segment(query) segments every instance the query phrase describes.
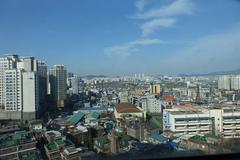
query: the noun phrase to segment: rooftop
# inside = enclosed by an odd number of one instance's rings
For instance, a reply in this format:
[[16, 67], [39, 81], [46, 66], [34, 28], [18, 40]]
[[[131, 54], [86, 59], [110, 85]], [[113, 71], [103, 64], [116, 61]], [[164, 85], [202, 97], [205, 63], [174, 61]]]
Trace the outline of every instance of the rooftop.
[[13, 134], [9, 134], [11, 135], [7, 134], [3, 135], [0, 137], [0, 148], [8, 147], [10, 146], [17, 145], [25, 143], [31, 142], [33, 137], [32, 136], [30, 133], [31, 132], [23, 131], [17, 131]]
[[35, 160], [39, 159], [37, 155], [37, 153], [34, 149], [34, 151], [22, 152], [19, 154], [20, 159], [23, 160]]
[[53, 152], [54, 151], [58, 151], [58, 147], [57, 147], [56, 143], [49, 143], [51, 144], [47, 144], [46, 147], [48, 150], [48, 151]]
[[168, 139], [162, 135], [154, 134], [156, 135], [152, 135], [149, 137], [158, 141], [167, 141]]
[[93, 107], [85, 107], [78, 109], [81, 111], [86, 111], [97, 110], [98, 111], [103, 110], [107, 110], [112, 107], [106, 106], [95, 106]]
[[116, 111], [119, 113], [139, 113], [143, 112], [134, 105], [129, 103], [119, 103], [121, 104], [117, 104], [115, 107]]
[[76, 113], [71, 116], [70, 115], [70, 119], [69, 117], [67, 121], [74, 124], [78, 123], [84, 116], [85, 115], [81, 112], [77, 112], [79, 113]]

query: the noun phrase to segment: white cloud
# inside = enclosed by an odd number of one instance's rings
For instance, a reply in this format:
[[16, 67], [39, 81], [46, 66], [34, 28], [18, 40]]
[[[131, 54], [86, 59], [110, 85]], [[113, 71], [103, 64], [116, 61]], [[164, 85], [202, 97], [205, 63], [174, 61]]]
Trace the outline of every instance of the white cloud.
[[194, 13], [195, 7], [191, 0], [176, 0], [169, 4], [160, 6], [160, 7], [151, 9], [144, 12], [144, 8], [146, 4], [146, 0], [140, 0], [136, 2], [136, 7], [138, 11], [132, 18], [136, 19], [140, 19], [147, 20], [141, 26], [142, 34], [143, 36], [147, 36], [155, 31], [160, 28], [165, 28], [170, 27], [176, 24], [177, 20], [177, 16], [184, 15], [190, 15]]
[[154, 19], [145, 23], [141, 26], [142, 31], [142, 35], [145, 36], [146, 36], [152, 33], [156, 30], [160, 28], [165, 28], [173, 26], [176, 22], [176, 20], [172, 18], [163, 18], [159, 19]]
[[147, 4], [147, 0], [138, 0], [135, 4], [136, 7], [139, 12], [142, 12], [143, 11], [146, 4]]
[[172, 72], [179, 73], [207, 73], [217, 71], [224, 71], [228, 70], [237, 69], [240, 67], [239, 63], [240, 55], [240, 30], [235, 28], [234, 29], [230, 29], [226, 32], [223, 32], [219, 34], [211, 35], [203, 37], [191, 43], [191, 45], [180, 51], [173, 56], [175, 57], [170, 57], [163, 61], [161, 66], [163, 70], [169, 71], [171, 68], [164, 68], [164, 66], [171, 66]]
[[162, 6], [159, 8], [154, 8], [150, 10], [143, 13], [139, 13], [138, 11], [137, 15], [133, 16], [133, 18], [140, 19], [146, 19], [162, 17], [169, 17], [181, 15], [188, 14], [192, 14], [194, 9], [194, 7], [193, 3], [189, 0], [177, 0], [172, 3], [168, 5]]
[[110, 56], [114, 56], [123, 57], [123, 58], [129, 56], [138, 51], [138, 46], [142, 46], [153, 45], [165, 43], [162, 40], [158, 39], [137, 39], [137, 40], [129, 42], [119, 45], [118, 45], [111, 47], [105, 49], [104, 51], [106, 55]]

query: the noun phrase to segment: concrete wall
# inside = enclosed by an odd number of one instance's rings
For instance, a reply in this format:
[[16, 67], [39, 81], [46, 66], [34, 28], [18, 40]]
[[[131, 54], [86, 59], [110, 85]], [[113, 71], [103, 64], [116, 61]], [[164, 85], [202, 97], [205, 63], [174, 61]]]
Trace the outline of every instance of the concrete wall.
[[[21, 120], [21, 112], [11, 111], [1, 111], [0, 114], [0, 120]], [[35, 112], [24, 112], [23, 115], [23, 120], [32, 120], [36, 118], [36, 116]]]

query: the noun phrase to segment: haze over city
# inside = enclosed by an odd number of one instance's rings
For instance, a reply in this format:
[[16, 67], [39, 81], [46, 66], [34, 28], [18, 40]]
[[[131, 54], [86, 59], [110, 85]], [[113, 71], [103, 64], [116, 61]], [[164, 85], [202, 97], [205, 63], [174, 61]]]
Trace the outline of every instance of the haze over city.
[[198, 73], [206, 73], [218, 71], [234, 70], [240, 68], [239, 63], [240, 53], [240, 24], [239, 20], [240, 12], [240, 3], [236, 0], [204, 0], [200, 1], [192, 0], [151, 0], [91, 1], [87, 0], [75, 1], [60, 1], [54, 0], [50, 1], [46, 0], [38, 1], [25, 0], [21, 1], [13, 0], [1, 0], [0, 5], [0, 50], [1, 54], [15, 53], [23, 56], [28, 55], [43, 59], [50, 65], [57, 64], [63, 64], [67, 66], [68, 70], [81, 75], [94, 74], [115, 75], [132, 74], [136, 73], [159, 74]]

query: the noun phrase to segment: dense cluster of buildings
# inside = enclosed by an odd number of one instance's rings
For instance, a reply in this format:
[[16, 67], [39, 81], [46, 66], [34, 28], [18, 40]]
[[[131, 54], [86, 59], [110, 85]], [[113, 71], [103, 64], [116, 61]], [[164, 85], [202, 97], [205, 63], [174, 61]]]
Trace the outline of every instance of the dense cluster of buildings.
[[[133, 76], [113, 77], [98, 76], [80, 77], [72, 73], [68, 73], [65, 65], [55, 65], [48, 70], [46, 63], [38, 60], [33, 57], [21, 57], [17, 55], [0, 56], [0, 159], [31, 159], [68, 160], [89, 159], [100, 156], [110, 156], [145, 153], [179, 153], [183, 151], [200, 151], [204, 153], [227, 153], [232, 151], [235, 146], [239, 145], [240, 131], [240, 75], [232, 75], [205, 77], [188, 77], [148, 76], [144, 74], [137, 74]], [[45, 112], [51, 112], [51, 116], [45, 117], [38, 114], [41, 110]], [[50, 110], [50, 105], [54, 105], [54, 110]]]
[[0, 57], [0, 108], [1, 110], [0, 115], [0, 119], [17, 119], [30, 120], [36, 118], [36, 114], [39, 110], [44, 104], [46, 100], [47, 95], [51, 95], [51, 97], [55, 100], [58, 107], [63, 107], [66, 99], [67, 86], [66, 81], [67, 77], [67, 73], [66, 68], [62, 65], [54, 65], [53, 68], [47, 71], [47, 67], [45, 62], [36, 60], [34, 57], [21, 57], [17, 55], [8, 55]]

